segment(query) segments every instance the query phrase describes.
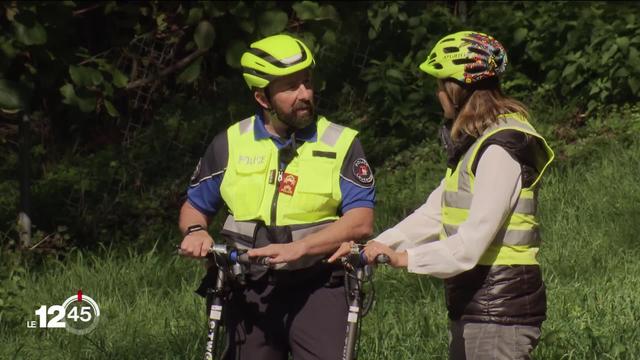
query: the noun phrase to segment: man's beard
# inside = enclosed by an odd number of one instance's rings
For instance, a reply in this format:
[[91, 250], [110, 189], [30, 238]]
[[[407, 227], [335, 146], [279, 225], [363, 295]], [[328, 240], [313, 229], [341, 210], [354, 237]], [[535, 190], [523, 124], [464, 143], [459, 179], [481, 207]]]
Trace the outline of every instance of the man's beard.
[[[316, 121], [316, 117], [317, 117], [314, 104], [311, 102], [303, 102], [301, 101], [296, 103], [289, 114], [287, 114], [282, 111], [275, 106], [274, 106], [272, 110], [280, 121], [295, 129], [302, 129], [308, 126], [312, 123]], [[303, 115], [298, 115], [298, 110], [302, 109], [308, 110], [307, 114]]]

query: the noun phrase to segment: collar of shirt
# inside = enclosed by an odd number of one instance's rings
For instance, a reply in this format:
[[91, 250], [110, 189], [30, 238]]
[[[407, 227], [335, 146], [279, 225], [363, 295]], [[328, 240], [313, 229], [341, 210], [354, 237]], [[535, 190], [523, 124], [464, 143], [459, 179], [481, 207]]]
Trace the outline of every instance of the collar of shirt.
[[[260, 140], [270, 138], [274, 141], [279, 148], [289, 145], [290, 139], [284, 139], [272, 134], [268, 132], [265, 126], [262, 112], [258, 111], [255, 116], [256, 120], [254, 123], [254, 132], [255, 140]], [[296, 140], [301, 140], [307, 142], [317, 142], [317, 122], [314, 122], [306, 127], [295, 132], [295, 136]]]

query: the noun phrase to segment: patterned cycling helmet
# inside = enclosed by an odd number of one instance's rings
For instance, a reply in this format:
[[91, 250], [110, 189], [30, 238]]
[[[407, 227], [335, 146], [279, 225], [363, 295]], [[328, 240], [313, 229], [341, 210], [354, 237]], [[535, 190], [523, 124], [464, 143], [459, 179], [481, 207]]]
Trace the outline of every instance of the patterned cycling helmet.
[[315, 63], [312, 53], [306, 45], [301, 41], [288, 35], [281, 34], [268, 37], [251, 44], [249, 49], [244, 53], [241, 59], [241, 65], [243, 69], [243, 76], [250, 89], [257, 88], [264, 88], [275, 78], [291, 74], [309, 67], [313, 67]]
[[466, 84], [472, 84], [484, 79], [501, 75], [505, 70], [508, 61], [506, 51], [502, 44], [492, 37], [482, 33], [471, 31], [463, 31], [446, 36], [439, 41], [432, 50], [426, 61], [418, 67], [423, 71], [439, 79], [451, 78]]

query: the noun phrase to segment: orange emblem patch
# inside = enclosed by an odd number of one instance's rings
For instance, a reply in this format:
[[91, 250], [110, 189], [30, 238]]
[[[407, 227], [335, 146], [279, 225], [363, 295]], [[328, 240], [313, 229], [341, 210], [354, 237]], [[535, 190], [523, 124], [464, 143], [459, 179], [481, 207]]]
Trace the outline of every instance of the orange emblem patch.
[[284, 173], [281, 182], [280, 182], [278, 191], [281, 193], [289, 195], [293, 195], [298, 181], [298, 176], [292, 174]]

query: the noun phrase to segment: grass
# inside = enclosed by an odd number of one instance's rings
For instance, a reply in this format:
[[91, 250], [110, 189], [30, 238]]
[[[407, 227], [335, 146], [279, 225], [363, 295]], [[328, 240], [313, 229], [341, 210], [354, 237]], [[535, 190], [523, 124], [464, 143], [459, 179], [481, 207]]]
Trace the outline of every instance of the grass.
[[[640, 187], [636, 184], [640, 170], [640, 140], [613, 141], [603, 138], [585, 146], [568, 160], [556, 164], [547, 175], [540, 196], [540, 210], [543, 227], [543, 246], [540, 256], [548, 293], [548, 320], [544, 323], [542, 340], [534, 354], [536, 359], [634, 359], [640, 351], [640, 302], [636, 299], [640, 293], [640, 244], [636, 241], [640, 228]], [[171, 244], [163, 243], [144, 253], [106, 249], [94, 254], [71, 253], [65, 261], [49, 261], [43, 269], [28, 271], [24, 295], [18, 302], [22, 310], [11, 316], [3, 315], [0, 327], [0, 359], [199, 359], [204, 345], [205, 321], [202, 299], [193, 293], [204, 270], [193, 261], [171, 255]], [[446, 359], [448, 336], [442, 284], [440, 280], [381, 267], [375, 278], [377, 304], [363, 322], [360, 359]], [[379, 202], [376, 232], [386, 228], [423, 202], [431, 189], [436, 186], [442, 172], [437, 166], [426, 167], [422, 161], [431, 156], [440, 156], [427, 147], [413, 164], [403, 169], [378, 173]], [[25, 321], [35, 319], [33, 312], [39, 305], [60, 303], [79, 289], [99, 302], [103, 315], [97, 329], [87, 336], [77, 336], [62, 330], [35, 330], [26, 328]]]
[[[534, 354], [536, 359], [634, 359], [640, 351], [640, 331], [637, 325], [640, 315], [640, 303], [636, 300], [640, 291], [640, 264], [637, 260], [640, 255], [640, 245], [637, 241], [637, 235], [640, 231], [640, 189], [637, 185], [637, 177], [640, 172], [640, 141], [628, 144], [614, 143], [601, 143], [576, 161], [554, 167], [547, 176], [540, 195], [543, 244], [540, 256], [548, 297], [548, 320], [544, 323], [542, 340]], [[446, 311], [441, 283], [437, 280], [391, 269], [382, 269], [376, 273], [377, 306], [364, 322], [362, 359], [447, 359]]]

